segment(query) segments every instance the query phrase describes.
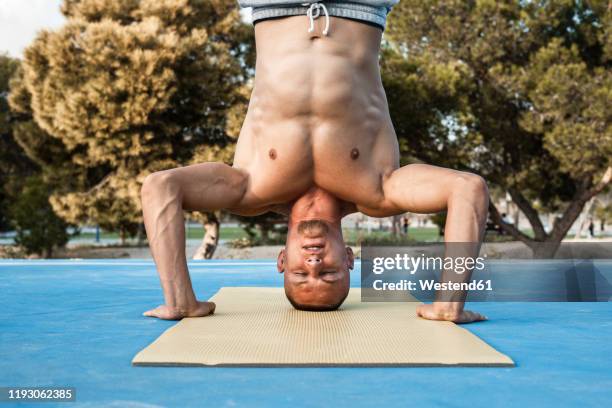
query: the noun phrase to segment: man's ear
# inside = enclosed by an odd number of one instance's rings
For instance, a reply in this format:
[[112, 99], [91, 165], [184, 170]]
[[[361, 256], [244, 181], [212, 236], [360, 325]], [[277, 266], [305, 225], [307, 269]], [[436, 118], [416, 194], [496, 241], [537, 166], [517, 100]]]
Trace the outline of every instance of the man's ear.
[[285, 257], [286, 253], [284, 247], [279, 253], [277, 260], [277, 269], [279, 273], [283, 273], [285, 268]]
[[354, 267], [354, 254], [351, 247], [347, 246], [346, 249], [348, 266], [351, 271]]

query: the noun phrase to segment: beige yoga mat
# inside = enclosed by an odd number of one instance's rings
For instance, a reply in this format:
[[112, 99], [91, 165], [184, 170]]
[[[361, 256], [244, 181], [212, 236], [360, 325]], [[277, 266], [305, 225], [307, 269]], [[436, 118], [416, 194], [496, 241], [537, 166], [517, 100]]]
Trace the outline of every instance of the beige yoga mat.
[[428, 321], [417, 317], [414, 312], [419, 302], [373, 303], [361, 303], [359, 289], [352, 288], [345, 302], [339, 310], [331, 312], [310, 312], [294, 310], [286, 299], [282, 288], [224, 287], [210, 299], [218, 304], [214, 315], [200, 318], [186, 318], [167, 330], [155, 341], [136, 355], [132, 361], [133, 365], [192, 366], [442, 366], [447, 365], [470, 366], [514, 366], [513, 361], [462, 327], [449, 322]]

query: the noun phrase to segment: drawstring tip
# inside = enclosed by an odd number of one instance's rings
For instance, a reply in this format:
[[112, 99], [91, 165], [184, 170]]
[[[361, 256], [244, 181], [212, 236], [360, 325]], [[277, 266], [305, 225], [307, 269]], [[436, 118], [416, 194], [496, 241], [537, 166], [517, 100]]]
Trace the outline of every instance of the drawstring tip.
[[[325, 28], [322, 33], [324, 36], [328, 36], [329, 22], [329, 14], [325, 5], [321, 3], [316, 2], [311, 4], [306, 14], [310, 21], [310, 27], [307, 32], [311, 33], [314, 29], [314, 19], [320, 17], [320, 7], [325, 14], [326, 21]], [[301, 3], [305, 6], [309, 3]], [[313, 15], [314, 11], [316, 11], [316, 15]]]

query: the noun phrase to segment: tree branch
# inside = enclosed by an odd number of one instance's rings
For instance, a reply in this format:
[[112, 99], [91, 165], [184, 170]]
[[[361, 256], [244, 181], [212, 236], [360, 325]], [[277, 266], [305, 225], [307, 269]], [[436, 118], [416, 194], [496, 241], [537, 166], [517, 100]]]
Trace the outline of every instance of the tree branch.
[[508, 187], [508, 191], [513, 200], [521, 210], [529, 221], [533, 229], [534, 233], [534, 237], [536, 241], [544, 241], [547, 237], [547, 235], [538, 213], [528, 200], [516, 189], [512, 187]]
[[562, 240], [580, 214], [584, 206], [591, 198], [600, 193], [609, 185], [612, 180], [612, 167], [608, 167], [599, 182], [589, 189], [579, 189], [574, 196], [573, 200], [567, 207], [558, 221], [554, 225], [553, 229], [550, 235], [552, 240]]
[[489, 206], [489, 214], [492, 221], [499, 225], [502, 230], [524, 243], [531, 248], [535, 243], [533, 239], [519, 230], [518, 228], [511, 224], [509, 224], [503, 221], [499, 211], [491, 199]]

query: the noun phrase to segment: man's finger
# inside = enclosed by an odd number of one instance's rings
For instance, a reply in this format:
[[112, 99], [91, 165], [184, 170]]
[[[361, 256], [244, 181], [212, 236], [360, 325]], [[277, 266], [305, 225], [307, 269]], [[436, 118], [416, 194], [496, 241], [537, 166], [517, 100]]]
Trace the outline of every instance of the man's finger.
[[416, 312], [418, 317], [424, 318], [430, 320], [431, 320], [431, 317], [428, 315], [427, 310], [427, 306], [423, 304], [423, 305], [418, 306]]
[[216, 308], [216, 304], [213, 302], [202, 302], [203, 306], [204, 305], [206, 312], [205, 310], [205, 315], [215, 314], [214, 313]]
[[417, 307], [416, 312], [417, 316], [422, 317], [422, 311], [421, 313], [422, 307], [422, 305], [421, 305]]
[[471, 314], [471, 321], [475, 322], [476, 321], [481, 321], [486, 320], [486, 317], [485, 317], [479, 313], [475, 312], [470, 312]]
[[152, 317], [159, 317], [159, 314], [161, 306], [157, 306], [159, 307], [143, 312], [143, 316]]
[[485, 320], [487, 319], [482, 315], [476, 312], [468, 311], [464, 310], [462, 314], [458, 320], [457, 323], [468, 323]]

